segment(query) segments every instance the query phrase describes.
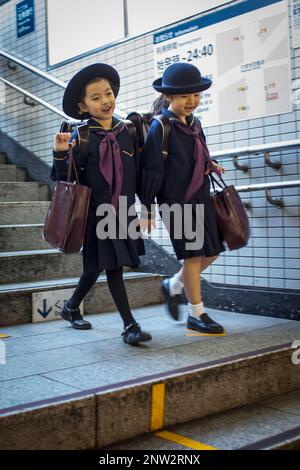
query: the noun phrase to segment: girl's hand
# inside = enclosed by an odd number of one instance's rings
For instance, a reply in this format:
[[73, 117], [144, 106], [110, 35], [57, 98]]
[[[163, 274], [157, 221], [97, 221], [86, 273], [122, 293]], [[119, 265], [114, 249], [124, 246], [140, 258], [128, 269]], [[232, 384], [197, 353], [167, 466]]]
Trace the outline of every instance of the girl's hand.
[[[54, 150], [57, 151], [67, 151], [69, 148], [69, 142], [71, 138], [72, 133], [56, 133], [55, 137], [54, 138]], [[75, 138], [72, 142], [72, 146], [76, 145], [76, 141]]]
[[156, 228], [155, 219], [150, 219], [141, 217], [139, 220], [140, 226], [142, 233], [150, 233], [152, 229], [152, 228]]
[[[222, 165], [217, 163], [213, 161], [211, 163], [214, 167], [219, 173], [223, 173], [223, 175], [226, 171], [226, 170]], [[212, 170], [212, 168], [208, 168], [205, 173], [205, 175], [208, 175]]]
[[224, 174], [226, 170], [221, 164], [216, 164], [218, 163], [213, 162], [215, 167], [216, 167], [217, 170]]

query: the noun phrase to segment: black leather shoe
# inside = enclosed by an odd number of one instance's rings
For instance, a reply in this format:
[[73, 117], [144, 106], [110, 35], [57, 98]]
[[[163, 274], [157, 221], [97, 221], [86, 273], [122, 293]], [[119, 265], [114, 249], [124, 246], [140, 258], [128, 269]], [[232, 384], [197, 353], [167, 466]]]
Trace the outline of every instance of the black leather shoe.
[[188, 316], [187, 324], [187, 328], [193, 330], [200, 332], [206, 333], [219, 334], [224, 332], [224, 331], [223, 327], [219, 324], [215, 322], [205, 313], [203, 314], [202, 314], [200, 319], [195, 318], [192, 316]]
[[164, 298], [168, 313], [169, 313], [174, 320], [178, 321], [179, 319], [179, 306], [182, 301], [181, 293], [173, 296], [170, 295], [169, 282], [169, 278], [165, 279], [161, 282], [161, 288]]
[[64, 320], [69, 321], [74, 329], [87, 330], [92, 328], [92, 324], [85, 320], [84, 320], [80, 312], [79, 308], [75, 309], [72, 309], [67, 306], [67, 302], [65, 302], [63, 308], [60, 313], [61, 315]]
[[142, 342], [146, 342], [152, 340], [152, 336], [148, 333], [142, 331], [139, 324], [137, 323], [132, 323], [126, 327], [122, 333], [123, 339], [124, 342], [131, 345], [135, 345]]

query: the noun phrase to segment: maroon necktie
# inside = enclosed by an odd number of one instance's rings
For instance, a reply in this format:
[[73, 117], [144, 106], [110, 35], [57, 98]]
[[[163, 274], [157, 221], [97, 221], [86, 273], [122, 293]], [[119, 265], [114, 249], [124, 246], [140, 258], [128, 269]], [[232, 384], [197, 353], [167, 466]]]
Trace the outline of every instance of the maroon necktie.
[[108, 184], [110, 188], [111, 202], [114, 207], [117, 208], [119, 203], [119, 198], [122, 188], [123, 174], [123, 170], [120, 147], [116, 137], [124, 128], [124, 124], [118, 127], [115, 131], [103, 132], [97, 132], [97, 134], [105, 136], [99, 145], [99, 167], [101, 172]]
[[205, 167], [207, 161], [207, 168], [211, 168], [211, 170], [219, 174], [219, 171], [215, 168], [213, 164], [206, 144], [204, 139], [201, 134], [201, 128], [195, 125], [193, 128], [185, 126], [178, 121], [173, 120], [174, 125], [184, 133], [193, 137], [195, 141], [194, 152], [194, 156], [195, 162], [192, 179], [185, 194], [184, 201], [189, 202], [201, 186], [202, 186], [204, 177]]

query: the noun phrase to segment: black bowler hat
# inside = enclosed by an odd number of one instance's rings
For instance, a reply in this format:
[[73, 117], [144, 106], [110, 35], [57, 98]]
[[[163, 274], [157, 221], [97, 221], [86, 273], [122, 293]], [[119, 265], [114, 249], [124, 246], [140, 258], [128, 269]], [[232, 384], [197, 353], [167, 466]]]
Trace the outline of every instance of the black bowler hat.
[[177, 94], [196, 93], [208, 89], [212, 83], [211, 79], [203, 78], [198, 68], [191, 64], [178, 62], [167, 67], [163, 74], [163, 77], [157, 79], [153, 82], [153, 86], [156, 91], [166, 94]]
[[80, 95], [84, 86], [92, 80], [99, 77], [108, 80], [112, 86], [115, 97], [117, 96], [120, 86], [120, 78], [118, 72], [110, 65], [102, 63], [95, 63], [84, 68], [74, 75], [69, 82], [65, 90], [62, 104], [63, 110], [67, 115], [76, 119], [82, 119], [83, 115], [79, 113], [78, 107], [77, 105], [80, 100]]

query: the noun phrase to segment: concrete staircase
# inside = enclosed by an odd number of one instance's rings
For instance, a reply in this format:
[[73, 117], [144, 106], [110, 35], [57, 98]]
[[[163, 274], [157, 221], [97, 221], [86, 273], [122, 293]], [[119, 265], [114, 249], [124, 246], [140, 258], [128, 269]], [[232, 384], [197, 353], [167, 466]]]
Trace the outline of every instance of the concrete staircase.
[[[47, 186], [34, 182], [27, 182], [25, 171], [9, 164], [5, 154], [0, 153], [0, 326], [11, 325], [19, 323], [31, 322], [34, 314], [33, 298], [37, 293], [44, 294], [43, 302], [47, 301], [50, 309], [48, 297], [52, 297], [52, 304], [61, 303], [76, 285], [82, 270], [82, 262], [81, 255], [64, 255], [44, 241], [42, 237], [43, 226], [49, 203], [49, 191]], [[162, 277], [156, 275], [126, 272], [125, 280], [132, 305], [136, 307], [161, 302], [158, 285]], [[85, 300], [85, 313], [93, 313], [112, 310], [115, 308], [107, 288], [104, 275], [100, 277], [95, 286]], [[48, 319], [41, 316], [41, 320]]]
[[[126, 271], [125, 280], [130, 302], [135, 316], [145, 330], [151, 332], [154, 340], [138, 347], [131, 347], [123, 343], [121, 336], [122, 326], [107, 288], [105, 277], [101, 276], [85, 300], [84, 309], [93, 325], [93, 330], [77, 331], [61, 320], [47, 321], [47, 318], [59, 318], [57, 313], [62, 302], [76, 285], [81, 269], [81, 255], [66, 256], [48, 247], [40, 236], [48, 204], [45, 189], [39, 185], [13, 180], [16, 195], [5, 192], [10, 182], [1, 181], [0, 204], [0, 346], [5, 345], [6, 364], [0, 364], [0, 449], [7, 449], [152, 449], [213, 448], [219, 449], [260, 448], [298, 448], [300, 439], [300, 365], [292, 359], [295, 355], [294, 341], [300, 339], [300, 322], [216, 310], [207, 312], [225, 326], [225, 334], [217, 336], [200, 334], [186, 329], [186, 307], [182, 305], [182, 321], [174, 322], [166, 314], [159, 291], [160, 275]], [[1, 169], [3, 178], [24, 177], [16, 168]], [[9, 167], [2, 154], [0, 164]]]
[[[202, 335], [185, 329], [185, 321], [175, 322], [167, 316], [162, 305], [134, 309], [134, 315], [145, 330], [151, 332], [154, 340], [139, 347], [130, 347], [122, 342], [120, 317], [113, 312], [90, 315], [93, 329], [88, 331], [75, 331], [62, 320], [36, 324], [17, 325], [0, 329], [0, 333], [10, 336], [4, 342], [6, 349], [6, 365], [0, 366], [0, 449], [73, 449], [144, 448], [163, 449], [178, 448], [170, 434], [176, 434], [211, 447], [236, 449], [247, 445], [259, 448], [288, 445], [299, 446], [300, 434], [299, 396], [300, 382], [299, 366], [291, 362], [295, 350], [292, 346], [294, 340], [300, 337], [300, 323], [295, 321], [218, 311], [207, 311], [211, 316], [224, 325], [227, 334], [220, 336]], [[279, 406], [278, 402], [283, 394], [288, 397]], [[193, 449], [196, 443], [189, 443], [183, 446]], [[131, 440], [139, 436], [144, 436], [141, 441]]]
[[292, 392], [282, 394], [276, 397], [260, 400], [255, 404], [243, 406], [178, 425], [169, 426], [167, 430], [159, 431], [106, 447], [106, 451], [119, 450], [162, 450], [172, 452], [176, 451], [199, 450], [300, 450], [300, 389]]

